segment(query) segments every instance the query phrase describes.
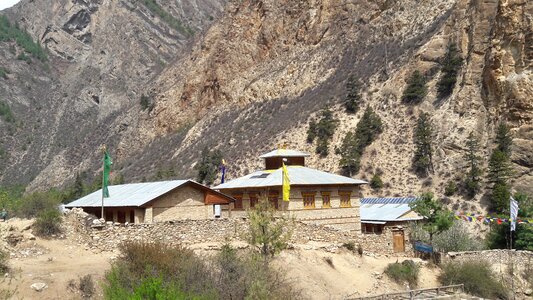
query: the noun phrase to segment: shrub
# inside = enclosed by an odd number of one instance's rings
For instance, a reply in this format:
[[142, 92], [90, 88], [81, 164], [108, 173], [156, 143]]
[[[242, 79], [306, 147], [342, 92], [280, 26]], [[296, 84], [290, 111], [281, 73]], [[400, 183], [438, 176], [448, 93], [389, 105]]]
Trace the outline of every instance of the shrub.
[[62, 219], [60, 213], [57, 209], [49, 209], [40, 213], [37, 218], [33, 226], [33, 230], [36, 235], [44, 237], [48, 237], [57, 234], [61, 232], [61, 227]]
[[355, 243], [352, 241], [348, 241], [350, 242], [344, 242], [342, 246], [348, 250], [354, 252], [356, 248]]
[[450, 181], [446, 184], [444, 194], [447, 196], [451, 196], [455, 194], [457, 190], [457, 186], [454, 181]]
[[411, 288], [416, 287], [418, 283], [418, 279], [420, 267], [412, 260], [406, 260], [401, 263], [393, 263], [389, 264], [385, 270], [385, 274], [393, 280], [398, 283], [404, 283], [404, 282], [408, 283]]
[[463, 284], [466, 292], [480, 297], [492, 299], [503, 298], [507, 298], [507, 294], [508, 292], [502, 283], [497, 280], [488, 262], [476, 260], [477, 261], [455, 262], [446, 263], [442, 267], [442, 271], [438, 278], [439, 282], [444, 285]]
[[38, 192], [27, 195], [18, 200], [15, 206], [16, 214], [20, 217], [32, 218], [38, 216], [42, 212], [50, 210], [56, 209], [61, 202], [61, 198], [59, 194], [52, 191], [47, 192]]
[[0, 271], [1, 273], [5, 273], [9, 271], [9, 269], [8, 260], [10, 256], [8, 252], [5, 251], [0, 249]]
[[361, 255], [362, 257], [364, 250], [363, 252], [363, 248], [361, 244], [358, 244], [357, 251], [360, 257]]
[[422, 74], [417, 70], [415, 70], [407, 82], [407, 86], [404, 91], [401, 99], [403, 103], [410, 104], [416, 104], [420, 103], [424, 99], [428, 92], [426, 84], [426, 80]]
[[9, 75], [9, 71], [6, 68], [2, 67], [0, 67], [0, 77], [5, 79], [9, 78], [7, 76], [8, 73]]
[[379, 189], [383, 188], [384, 184], [381, 178], [378, 174], [374, 174], [370, 182], [370, 186], [374, 189]]
[[[433, 246], [436, 251], [443, 252], [472, 251], [481, 250], [485, 248], [482, 241], [472, 237], [465, 225], [461, 221], [456, 221], [449, 229], [437, 234], [433, 238]], [[420, 241], [430, 244], [429, 235], [422, 227], [419, 223], [411, 225], [410, 230], [411, 240]]]
[[153, 102], [152, 98], [146, 95], [142, 94], [140, 99], [140, 103], [142, 110], [148, 110], [148, 112], [151, 112], [155, 106], [155, 105]]
[[6, 122], [13, 123], [15, 122], [15, 119], [11, 109], [8, 104], [2, 101], [0, 101], [0, 115]]
[[324, 257], [324, 261], [332, 268], [335, 268], [333, 262], [332, 258], [330, 257]]

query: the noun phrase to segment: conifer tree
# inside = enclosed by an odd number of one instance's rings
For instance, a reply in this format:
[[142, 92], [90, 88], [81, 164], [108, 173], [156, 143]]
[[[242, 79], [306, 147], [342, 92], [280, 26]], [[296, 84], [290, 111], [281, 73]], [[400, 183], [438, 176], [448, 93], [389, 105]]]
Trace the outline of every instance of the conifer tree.
[[344, 138], [341, 147], [335, 151], [342, 157], [340, 158], [339, 165], [342, 169], [344, 174], [351, 176], [359, 171], [360, 165], [360, 160], [366, 147], [372, 143], [383, 130], [383, 125], [380, 117], [373, 111], [371, 107], [367, 107], [361, 119], [358, 123], [354, 132], [348, 132]]
[[197, 178], [198, 183], [204, 183], [208, 185], [213, 184], [217, 176], [218, 169], [222, 162], [222, 153], [218, 150], [210, 151], [206, 146], [202, 151], [200, 160], [194, 168], [198, 171]]
[[458, 52], [458, 50], [455, 44], [449, 44], [447, 50], [447, 52], [444, 58], [441, 69], [442, 75], [437, 85], [438, 98], [442, 99], [448, 96], [452, 93], [454, 88], [457, 81], [457, 75], [461, 67], [463, 61]]
[[413, 73], [409, 79], [408, 78], [407, 86], [404, 91], [402, 97], [402, 102], [408, 104], [416, 104], [420, 103], [424, 99], [428, 92], [426, 84], [426, 80], [424, 76], [417, 70], [413, 72]]
[[493, 184], [491, 198], [492, 209], [498, 212], [507, 212], [510, 194], [510, 187], [507, 180], [513, 175], [510, 158], [511, 154], [512, 138], [509, 128], [502, 122], [498, 127], [496, 135], [496, 140], [497, 146], [493, 151], [490, 158], [489, 163], [488, 181]]
[[315, 139], [317, 140], [316, 153], [323, 157], [327, 156], [329, 151], [329, 143], [338, 125], [339, 121], [334, 117], [333, 112], [328, 108], [326, 108], [321, 111], [320, 115], [320, 119], [317, 123], [315, 120], [311, 120], [309, 126], [307, 133], [307, 142], [312, 143]]
[[356, 80], [354, 76], [350, 76], [350, 77], [347, 82], [346, 87], [346, 97], [344, 102], [345, 106], [346, 112], [351, 113], [356, 113], [359, 109], [360, 104], [361, 100], [360, 90], [360, 86]]
[[469, 197], [473, 197], [479, 192], [482, 172], [480, 165], [481, 157], [478, 155], [479, 151], [479, 142], [472, 132], [470, 133], [466, 142], [467, 150], [465, 154], [464, 158], [467, 162], [468, 170], [464, 183], [464, 185], [466, 192]]
[[433, 160], [432, 162], [433, 152], [432, 140], [433, 134], [433, 127], [430, 120], [429, 114], [423, 112], [419, 117], [417, 122], [417, 126], [415, 130], [414, 138], [415, 148], [416, 146], [413, 162], [413, 166], [416, 172], [422, 175], [427, 176], [433, 169]]

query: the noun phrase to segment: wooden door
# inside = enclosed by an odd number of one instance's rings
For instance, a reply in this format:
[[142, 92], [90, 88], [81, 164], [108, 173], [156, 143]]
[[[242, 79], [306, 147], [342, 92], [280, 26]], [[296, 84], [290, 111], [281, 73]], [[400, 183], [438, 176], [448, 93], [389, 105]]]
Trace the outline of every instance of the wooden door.
[[400, 252], [405, 252], [404, 235], [403, 229], [399, 231], [393, 231], [393, 250], [395, 253]]

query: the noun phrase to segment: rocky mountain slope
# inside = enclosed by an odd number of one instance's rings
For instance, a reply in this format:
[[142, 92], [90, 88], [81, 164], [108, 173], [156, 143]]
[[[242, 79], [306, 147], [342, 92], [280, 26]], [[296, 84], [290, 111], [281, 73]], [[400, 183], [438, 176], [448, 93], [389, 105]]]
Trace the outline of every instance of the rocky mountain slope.
[[[365, 152], [359, 177], [368, 178], [380, 169], [388, 186], [382, 194], [415, 194], [426, 188], [442, 194], [444, 184], [464, 172], [465, 139], [471, 131], [481, 137], [484, 158], [488, 161], [496, 125], [504, 119], [513, 129], [514, 145], [515, 188], [532, 194], [533, 170], [533, 3], [523, 0], [430, 0], [426, 1], [352, 0], [273, 1], [269, 0], [219, 1], [156, 1], [183, 26], [170, 26], [168, 20], [150, 10], [149, 1], [120, 0], [24, 1], [5, 12], [12, 20], [16, 20], [49, 50], [49, 67], [19, 62], [10, 56], [7, 44], [0, 44], [0, 64], [14, 69], [7, 80], [0, 79], [0, 94], [13, 108], [15, 115], [24, 115], [24, 124], [2, 139], [8, 154], [2, 178], [3, 183], [31, 183], [31, 189], [72, 181], [75, 171], [97, 170], [99, 164], [97, 147], [104, 143], [109, 144], [116, 162], [115, 169], [131, 181], [149, 178], [159, 169], [172, 167], [182, 177], [193, 176], [195, 163], [203, 147], [220, 149], [228, 161], [230, 178], [261, 166], [257, 156], [285, 142], [292, 148], [313, 152], [314, 146], [306, 143], [305, 136], [309, 120], [325, 105], [332, 106], [341, 122], [326, 159], [312, 157], [309, 165], [334, 172], [338, 170], [338, 157], [332, 149], [340, 144], [345, 133], [355, 127], [362, 114], [346, 115], [341, 105], [347, 78], [352, 74], [364, 84], [363, 106], [370, 105], [381, 117], [385, 123], [384, 133]], [[435, 173], [429, 179], [420, 179], [410, 169], [413, 150], [412, 130], [419, 112], [430, 112], [436, 129]], [[456, 43], [464, 61], [454, 93], [443, 101], [436, 101], [436, 83], [440, 75], [440, 63], [449, 43]], [[401, 94], [411, 73], [418, 69], [429, 78], [429, 93], [422, 104], [410, 106], [400, 103]], [[143, 110], [139, 103], [142, 93], [153, 102], [153, 108]]]

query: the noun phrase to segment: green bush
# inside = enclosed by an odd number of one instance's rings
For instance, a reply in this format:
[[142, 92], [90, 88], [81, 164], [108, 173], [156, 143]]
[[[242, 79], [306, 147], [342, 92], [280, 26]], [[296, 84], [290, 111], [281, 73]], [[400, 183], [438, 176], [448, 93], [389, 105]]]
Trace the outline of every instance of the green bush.
[[11, 109], [8, 104], [2, 101], [0, 101], [0, 115], [6, 122], [13, 123], [15, 122], [15, 119]]
[[[433, 240], [433, 246], [437, 252], [473, 251], [485, 249], [485, 247], [482, 241], [472, 236], [464, 224], [457, 220], [449, 229], [434, 235]], [[410, 232], [411, 240], [417, 241], [421, 241], [426, 243], [430, 243], [429, 234], [423, 229], [421, 224], [415, 223], [410, 226]]]
[[7, 79], [7, 74], [9, 74], [9, 71], [5, 68], [4, 67], [0, 67], [0, 77], [6, 79]]
[[370, 182], [370, 184], [371, 188], [376, 189], [380, 189], [384, 187], [384, 184], [381, 178], [378, 174], [374, 174]]
[[[35, 42], [31, 36], [26, 31], [19, 28], [18, 24], [13, 25], [6, 16], [2, 15], [0, 18], [0, 41], [14, 41], [27, 52], [33, 56], [43, 62], [47, 62], [47, 56], [45, 51], [39, 43]], [[18, 59], [28, 61], [32, 60], [23, 53], [19, 55]]]
[[444, 194], [447, 196], [451, 196], [455, 194], [457, 190], [457, 186], [454, 181], [450, 181], [446, 184]]
[[394, 281], [398, 283], [408, 283], [410, 288], [413, 288], [417, 286], [420, 267], [412, 260], [406, 260], [401, 263], [393, 263], [389, 264], [385, 270], [385, 274]]
[[49, 209], [40, 213], [37, 218], [33, 226], [33, 231], [36, 235], [44, 237], [49, 237], [53, 235], [59, 234], [61, 231], [61, 226], [62, 220], [60, 212], [56, 209]]
[[15, 210], [15, 214], [20, 217], [32, 218], [38, 216], [41, 212], [53, 210], [61, 203], [61, 199], [60, 195], [52, 191], [48, 192], [39, 192], [33, 193], [23, 197], [19, 200], [17, 202]]
[[148, 112], [151, 112], [155, 106], [151, 97], [148, 96], [143, 94], [140, 99], [140, 104], [143, 111], [146, 110], [148, 110]]
[[419, 72], [421, 71], [415, 70], [407, 82], [407, 86], [404, 91], [401, 99], [403, 103], [410, 104], [416, 104], [420, 103], [424, 99], [428, 92], [426, 84], [426, 80], [424, 76]]
[[444, 285], [464, 284], [465, 291], [470, 294], [481, 297], [491, 299], [506, 299], [508, 296], [508, 292], [504, 285], [496, 279], [496, 277], [493, 273], [491, 266], [488, 262], [476, 260], [477, 261], [455, 262], [447, 263], [442, 266], [442, 271], [438, 278], [439, 282]]

